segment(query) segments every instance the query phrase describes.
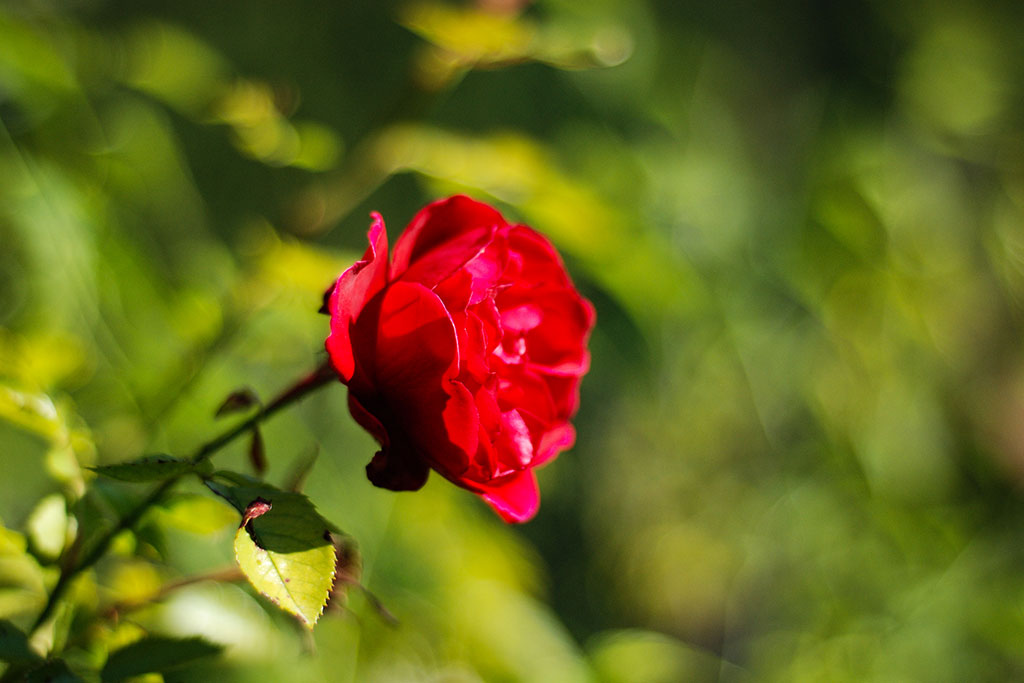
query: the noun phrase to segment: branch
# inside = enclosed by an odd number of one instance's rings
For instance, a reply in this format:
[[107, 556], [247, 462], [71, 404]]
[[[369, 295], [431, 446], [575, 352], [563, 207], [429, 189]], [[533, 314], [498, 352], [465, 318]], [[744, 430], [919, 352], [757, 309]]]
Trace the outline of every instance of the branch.
[[[184, 475], [178, 475], [163, 481], [100, 538], [81, 561], [70, 563], [62, 568], [61, 573], [43, 608], [29, 632], [34, 633], [48, 620], [73, 579], [100, 560], [109, 548], [114, 538], [123, 531], [133, 528], [149, 508], [160, 502]], [[243, 422], [201, 446], [190, 459], [195, 464], [201, 463], [261, 422], [315, 390], [335, 380], [337, 376], [329, 363], [324, 363], [312, 373], [286, 390]]]

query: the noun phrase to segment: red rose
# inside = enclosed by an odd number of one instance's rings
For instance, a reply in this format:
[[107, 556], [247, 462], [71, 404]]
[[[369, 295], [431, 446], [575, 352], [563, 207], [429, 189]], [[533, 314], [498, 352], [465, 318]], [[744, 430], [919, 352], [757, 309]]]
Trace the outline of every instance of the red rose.
[[332, 364], [348, 388], [349, 409], [356, 421], [376, 438], [382, 447], [366, 468], [373, 485], [394, 490], [420, 489], [432, 468], [454, 483], [482, 496], [506, 521], [521, 522], [533, 517], [540, 503], [534, 469], [573, 445], [576, 433], [569, 421], [578, 408], [580, 379], [589, 367], [587, 340], [596, 317], [592, 305], [575, 290], [554, 247], [529, 227], [508, 224], [494, 208], [464, 196], [456, 196], [430, 204], [417, 214], [398, 241], [389, 265], [387, 237], [381, 215], [373, 214], [366, 254], [338, 278], [326, 301], [332, 328], [325, 344]]

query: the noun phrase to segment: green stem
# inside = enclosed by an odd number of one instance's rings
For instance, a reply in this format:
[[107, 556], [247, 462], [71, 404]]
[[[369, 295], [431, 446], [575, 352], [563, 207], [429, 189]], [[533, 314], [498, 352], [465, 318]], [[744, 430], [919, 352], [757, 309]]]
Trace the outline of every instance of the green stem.
[[[49, 618], [71, 583], [77, 576], [100, 560], [109, 548], [115, 537], [123, 531], [133, 528], [149, 508], [161, 501], [164, 497], [184, 475], [178, 475], [162, 482], [157, 486], [96, 542], [81, 561], [72, 562], [64, 567], [42, 610], [31, 628], [30, 633], [37, 631]], [[228, 430], [200, 447], [191, 458], [194, 464], [201, 463], [261, 422], [315, 390], [329, 383], [337, 377], [329, 363], [325, 364], [286, 390], [243, 422]]]

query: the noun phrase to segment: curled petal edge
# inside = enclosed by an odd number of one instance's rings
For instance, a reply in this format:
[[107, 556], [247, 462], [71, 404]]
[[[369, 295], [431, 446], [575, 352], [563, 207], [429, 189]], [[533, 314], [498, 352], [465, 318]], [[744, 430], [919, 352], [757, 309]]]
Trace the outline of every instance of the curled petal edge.
[[327, 308], [331, 316], [330, 333], [324, 345], [334, 368], [345, 383], [352, 379], [355, 367], [351, 336], [351, 325], [369, 300], [384, 288], [388, 279], [388, 248], [387, 235], [382, 217], [377, 213], [373, 213], [371, 226], [368, 232], [369, 245], [362, 259], [351, 266], [339, 277], [329, 294]]

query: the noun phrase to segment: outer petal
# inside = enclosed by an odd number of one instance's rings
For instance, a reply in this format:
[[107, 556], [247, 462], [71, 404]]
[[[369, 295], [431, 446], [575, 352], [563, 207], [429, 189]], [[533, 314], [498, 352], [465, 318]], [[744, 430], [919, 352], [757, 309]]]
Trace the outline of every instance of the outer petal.
[[388, 250], [387, 236], [382, 217], [374, 212], [372, 223], [368, 233], [369, 245], [362, 259], [345, 271], [336, 282], [327, 302], [327, 309], [331, 316], [331, 331], [325, 343], [331, 362], [345, 383], [351, 380], [354, 370], [354, 361], [351, 337], [351, 326], [371, 298], [381, 291], [387, 282], [388, 276], [387, 254]]
[[521, 523], [527, 521], [533, 517], [538, 510], [540, 501], [539, 491], [535, 475], [532, 470], [523, 470], [491, 484], [480, 494], [487, 503], [507, 522]]
[[[445, 476], [456, 481], [465, 471], [478, 446], [479, 419], [472, 394], [454, 378], [459, 372], [458, 342], [452, 320], [438, 297], [420, 284], [399, 282], [393, 284], [367, 308], [354, 327], [353, 338], [360, 371], [350, 386], [362, 405], [379, 421], [390, 438], [390, 448], [410, 451], [393, 457], [400, 459], [415, 458], [432, 466]], [[384, 458], [392, 457], [385, 451]]]
[[570, 448], [574, 445], [576, 436], [575, 430], [571, 424], [566, 422], [546, 432], [541, 439], [540, 445], [531, 466], [536, 467], [542, 465], [555, 457], [561, 452]]
[[526, 286], [571, 287], [571, 283], [561, 258], [551, 243], [543, 236], [530, 228], [521, 225], [511, 226], [507, 233], [508, 248], [515, 264], [509, 275], [509, 280]]
[[406, 443], [404, 432], [396, 431], [393, 438], [378, 418], [363, 406], [350, 390], [348, 400], [350, 412], [358, 423], [378, 440], [382, 447], [366, 467], [368, 479], [376, 486], [392, 490], [417, 490], [423, 486], [429, 476], [429, 468], [427, 463], [415, 455], [415, 451]]
[[430, 289], [449, 277], [477, 256], [492, 240], [498, 228], [507, 225], [500, 213], [488, 206], [461, 195], [431, 203], [416, 215], [396, 244], [393, 262], [393, 278], [422, 283]]

